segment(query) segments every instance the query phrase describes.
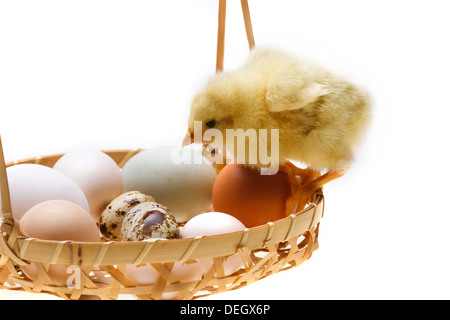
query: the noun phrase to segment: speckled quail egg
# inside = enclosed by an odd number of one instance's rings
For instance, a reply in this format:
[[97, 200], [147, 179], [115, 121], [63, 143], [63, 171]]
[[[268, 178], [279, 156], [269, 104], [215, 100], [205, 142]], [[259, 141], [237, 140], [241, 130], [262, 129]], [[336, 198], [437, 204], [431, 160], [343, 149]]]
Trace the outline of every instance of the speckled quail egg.
[[130, 191], [122, 194], [113, 200], [111, 202], [103, 211], [100, 217], [99, 224], [100, 230], [105, 238], [109, 240], [117, 241], [121, 241], [121, 229], [123, 220], [126, 214], [134, 207], [139, 204], [146, 202], [153, 202], [156, 200], [149, 195], [142, 193], [138, 191]]
[[174, 217], [166, 206], [155, 202], [146, 202], [135, 206], [127, 213], [122, 223], [121, 234], [122, 241], [139, 241], [151, 238], [164, 238], [169, 239], [178, 237], [178, 225]]

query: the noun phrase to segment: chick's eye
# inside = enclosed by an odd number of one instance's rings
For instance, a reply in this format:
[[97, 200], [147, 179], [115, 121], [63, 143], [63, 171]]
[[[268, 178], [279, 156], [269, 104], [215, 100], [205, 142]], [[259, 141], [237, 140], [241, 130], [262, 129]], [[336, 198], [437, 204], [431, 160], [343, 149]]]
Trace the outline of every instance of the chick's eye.
[[205, 123], [206, 127], [210, 128], [214, 128], [215, 127], [217, 123], [216, 120], [210, 120]]

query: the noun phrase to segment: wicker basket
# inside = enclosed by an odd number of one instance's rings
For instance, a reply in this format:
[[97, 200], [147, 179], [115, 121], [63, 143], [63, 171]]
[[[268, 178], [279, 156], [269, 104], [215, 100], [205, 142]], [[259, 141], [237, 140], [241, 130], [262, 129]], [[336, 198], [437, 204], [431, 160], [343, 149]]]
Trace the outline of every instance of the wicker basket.
[[[304, 210], [278, 221], [232, 233], [212, 236], [151, 242], [126, 242], [114, 241], [94, 243], [63, 241], [45, 241], [21, 236], [19, 222], [13, 218], [7, 201], [2, 201], [5, 221], [2, 226], [0, 269], [0, 288], [33, 292], [51, 293], [66, 299], [79, 299], [82, 295], [96, 296], [102, 299], [117, 299], [119, 294], [133, 294], [142, 299], [160, 299], [163, 293], [178, 292], [181, 299], [192, 299], [241, 287], [275, 273], [298, 265], [310, 258], [314, 250], [318, 248], [318, 230], [324, 207], [324, 197], [320, 191], [315, 196], [315, 200]], [[46, 273], [49, 264], [63, 264], [69, 266], [93, 266], [92, 270], [88, 275], [81, 270], [81, 289], [55, 286]], [[200, 281], [180, 282], [170, 271], [174, 262], [205, 258], [212, 257], [215, 263]], [[150, 263], [160, 274], [159, 280], [153, 285], [145, 286], [134, 286], [124, 277], [123, 272], [127, 263], [136, 265]], [[224, 276], [223, 263], [229, 256], [237, 253], [240, 255], [244, 263], [244, 267], [232, 275]], [[32, 158], [7, 164], [6, 167], [24, 163], [35, 163], [51, 167], [63, 154]], [[104, 151], [109, 155], [121, 166], [135, 154], [142, 150], [122, 150], [118, 151]], [[35, 261], [39, 266], [39, 277], [34, 281], [29, 280], [20, 270], [20, 266], [28, 264]], [[2, 196], [7, 193], [7, 184], [2, 182]]]
[[[239, 288], [270, 275], [299, 265], [309, 258], [318, 247], [318, 235], [319, 223], [324, 211], [324, 198], [321, 190], [316, 193], [312, 202], [304, 209], [283, 219], [260, 226], [222, 235], [148, 242], [125, 242], [104, 240], [95, 243], [66, 241], [50, 241], [24, 237], [21, 233], [19, 223], [12, 215], [6, 171], [6, 167], [26, 163], [32, 163], [52, 167], [63, 154], [41, 156], [5, 164], [0, 139], [0, 176], [2, 203], [2, 210], [4, 221], [1, 227], [0, 248], [0, 289], [21, 290], [53, 294], [66, 299], [82, 299], [88, 297], [108, 300], [115, 299], [122, 294], [131, 294], [140, 299], [161, 299], [164, 293], [177, 293], [178, 299], [195, 299], [209, 295]], [[171, 270], [175, 262], [182, 261], [187, 262], [204, 258], [212, 258], [214, 262], [210, 268], [200, 280], [181, 282]], [[159, 279], [152, 285], [136, 286], [123, 275], [127, 265], [141, 265], [150, 263], [159, 273]], [[57, 286], [48, 275], [48, 267], [53, 264], [60, 264], [78, 269], [78, 286]], [[219, 0], [219, 27], [216, 70], [221, 72], [223, 65], [223, 46], [225, 11], [225, 0]], [[133, 156], [143, 149], [104, 151], [121, 167]], [[236, 254], [241, 257], [243, 264], [241, 269], [230, 275], [224, 274], [224, 263], [227, 258]], [[241, 0], [250, 48], [254, 46], [247, 3]], [[38, 277], [33, 282], [19, 268], [34, 262], [38, 270]], [[84, 266], [89, 266], [89, 272], [85, 271]]]

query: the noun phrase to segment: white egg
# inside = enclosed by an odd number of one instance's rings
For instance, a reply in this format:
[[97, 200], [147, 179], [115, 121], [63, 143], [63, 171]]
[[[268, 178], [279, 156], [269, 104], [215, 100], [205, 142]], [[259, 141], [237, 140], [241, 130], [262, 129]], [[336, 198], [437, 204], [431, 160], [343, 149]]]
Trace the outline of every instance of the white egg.
[[[204, 235], [206, 236], [210, 236], [222, 234], [244, 230], [246, 228], [244, 224], [234, 217], [225, 213], [217, 212], [207, 212], [196, 216], [188, 221], [181, 230], [180, 233], [181, 238], [191, 238]], [[232, 274], [242, 268], [243, 262], [239, 254], [235, 254], [225, 259], [223, 266], [225, 276]], [[214, 263], [212, 258], [199, 259], [207, 272]]]
[[138, 190], [155, 198], [157, 202], [167, 206], [175, 217], [176, 221], [180, 223], [185, 222], [196, 215], [209, 210], [212, 204], [212, 190], [214, 182], [217, 176], [215, 169], [200, 153], [189, 148], [183, 148], [176, 146], [163, 146], [149, 149], [143, 151], [131, 158], [124, 166], [122, 170], [122, 174], [124, 183], [124, 191]]
[[181, 234], [182, 238], [188, 238], [200, 236], [204, 235], [209, 236], [233, 232], [240, 231], [246, 228], [244, 224], [234, 217], [228, 214], [220, 212], [206, 212], [196, 216], [188, 221], [181, 230]]
[[65, 174], [78, 184], [85, 194], [89, 204], [91, 216], [98, 222], [102, 212], [111, 201], [122, 193], [123, 189], [123, 183], [120, 169], [113, 159], [105, 153], [99, 150], [86, 149], [74, 151], [67, 153], [56, 162], [53, 168]]
[[74, 181], [64, 174], [56, 170], [42, 165], [34, 164], [18, 164], [7, 168], [7, 172], [12, 210], [14, 217], [20, 220], [27, 210], [39, 203], [49, 200], [65, 200], [73, 202], [77, 204], [87, 211], [90, 211], [87, 199], [80, 187]]

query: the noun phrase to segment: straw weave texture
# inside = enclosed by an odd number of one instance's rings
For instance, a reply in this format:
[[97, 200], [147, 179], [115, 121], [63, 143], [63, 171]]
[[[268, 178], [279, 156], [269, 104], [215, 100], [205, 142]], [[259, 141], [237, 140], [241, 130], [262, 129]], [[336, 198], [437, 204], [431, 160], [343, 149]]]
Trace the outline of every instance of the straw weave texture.
[[[2, 226], [0, 267], [0, 288], [5, 289], [49, 293], [67, 299], [97, 298], [106, 300], [117, 299], [120, 294], [131, 294], [140, 299], [158, 299], [165, 298], [164, 294], [174, 293], [175, 299], [195, 299], [205, 296], [246, 286], [269, 275], [295, 267], [307, 260], [318, 247], [318, 231], [324, 208], [323, 193], [319, 191], [310, 205], [303, 210], [283, 219], [260, 226], [222, 235], [148, 242], [133, 242], [105, 241], [95, 243], [64, 241], [48, 241], [25, 237], [21, 235], [18, 221], [5, 220]], [[204, 258], [212, 258], [214, 262], [202, 279], [193, 281], [180, 281], [171, 270], [175, 262], [181, 261], [187, 263]], [[124, 274], [126, 265], [142, 265], [149, 263], [158, 271], [159, 277], [155, 284], [139, 286], [133, 284]], [[74, 270], [79, 280], [76, 286], [57, 286], [47, 273], [49, 265], [62, 264]], [[6, 167], [24, 163], [33, 163], [52, 167], [63, 154], [58, 154], [27, 159], [6, 164]], [[121, 167], [133, 156], [143, 149], [104, 151]], [[236, 254], [242, 259], [243, 267], [232, 275], [224, 275], [224, 262], [231, 256]], [[38, 271], [38, 277], [32, 282], [19, 267], [34, 263]]]

